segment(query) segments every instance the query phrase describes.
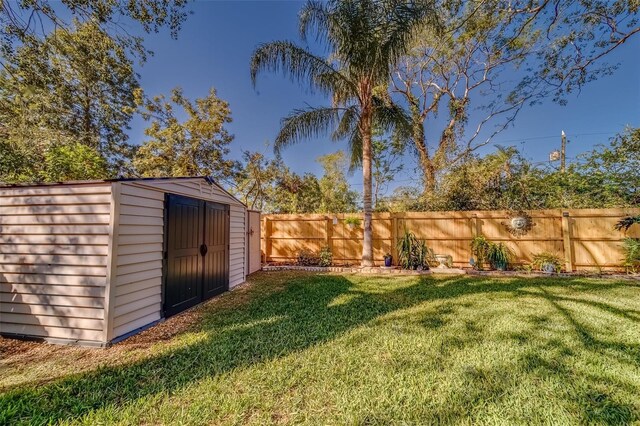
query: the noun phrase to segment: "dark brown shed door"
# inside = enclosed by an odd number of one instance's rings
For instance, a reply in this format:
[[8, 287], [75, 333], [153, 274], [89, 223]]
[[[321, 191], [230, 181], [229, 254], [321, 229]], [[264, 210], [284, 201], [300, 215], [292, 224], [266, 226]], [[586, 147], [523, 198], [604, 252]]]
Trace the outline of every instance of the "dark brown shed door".
[[229, 213], [228, 206], [175, 195], [168, 195], [167, 199], [166, 256], [165, 288], [164, 297], [164, 317], [173, 315], [227, 290], [229, 279]]
[[205, 226], [204, 243], [207, 249], [204, 259], [203, 294], [203, 298], [207, 299], [228, 290], [229, 276], [229, 213], [228, 206], [220, 204], [207, 202], [205, 205]]

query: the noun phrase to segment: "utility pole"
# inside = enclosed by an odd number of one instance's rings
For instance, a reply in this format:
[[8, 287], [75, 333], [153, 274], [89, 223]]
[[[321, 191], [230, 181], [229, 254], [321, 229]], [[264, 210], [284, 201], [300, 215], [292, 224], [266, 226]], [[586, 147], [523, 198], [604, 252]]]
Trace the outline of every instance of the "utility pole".
[[561, 132], [561, 171], [563, 174], [566, 170], [566, 135], [563, 129]]

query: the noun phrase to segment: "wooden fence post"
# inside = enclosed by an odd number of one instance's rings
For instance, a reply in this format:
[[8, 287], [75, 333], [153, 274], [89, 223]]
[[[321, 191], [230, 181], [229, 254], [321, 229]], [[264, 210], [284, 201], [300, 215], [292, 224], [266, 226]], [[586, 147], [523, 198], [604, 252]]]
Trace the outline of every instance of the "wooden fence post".
[[398, 263], [398, 253], [397, 249], [398, 239], [398, 219], [396, 213], [391, 213], [391, 250], [390, 252], [393, 258], [394, 263], [397, 265]]
[[325, 221], [325, 243], [326, 245], [329, 249], [332, 254], [333, 254], [333, 222], [332, 218], [328, 217], [327, 217]]
[[565, 260], [565, 268], [567, 272], [572, 272], [574, 269], [573, 260], [574, 256], [571, 231], [571, 226], [570, 221], [569, 212], [565, 211], [566, 212], [562, 212], [562, 231], [563, 241]]
[[264, 263], [268, 263], [271, 255], [272, 243], [270, 238], [272, 230], [272, 222], [266, 217], [263, 218], [264, 240], [264, 258], [265, 256]]
[[480, 224], [477, 214], [473, 214], [472, 217], [472, 224], [471, 222], [472, 227], [472, 231], [473, 237], [477, 237], [477, 236], [481, 235]]

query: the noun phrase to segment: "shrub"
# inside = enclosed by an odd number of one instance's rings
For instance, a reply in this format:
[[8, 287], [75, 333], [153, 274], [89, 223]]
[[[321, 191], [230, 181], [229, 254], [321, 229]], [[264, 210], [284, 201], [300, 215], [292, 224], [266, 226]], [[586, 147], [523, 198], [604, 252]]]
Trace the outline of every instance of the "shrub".
[[543, 271], [544, 265], [549, 264], [553, 265], [556, 272], [560, 272], [564, 263], [562, 259], [559, 255], [548, 252], [540, 252], [542, 253], [535, 254], [531, 263], [533, 267], [539, 270]]
[[299, 252], [298, 259], [298, 265], [305, 266], [318, 266], [321, 260], [316, 254], [308, 250], [303, 249]]
[[348, 217], [344, 219], [344, 223], [353, 227], [359, 227], [361, 223], [361, 221], [359, 218], [355, 217]]
[[491, 244], [484, 236], [481, 235], [474, 237], [471, 243], [471, 250], [473, 255], [475, 259], [475, 264], [474, 266], [478, 269], [482, 269], [488, 261], [488, 254]]
[[636, 273], [640, 268], [640, 239], [636, 238], [625, 238], [623, 241], [623, 249], [625, 256], [624, 261], [624, 265], [630, 273]]
[[415, 269], [419, 267], [429, 268], [429, 260], [434, 258], [433, 254], [424, 241], [420, 241], [412, 232], [405, 230], [404, 236], [400, 240], [398, 243], [398, 260], [400, 265], [405, 269]]
[[332, 265], [332, 253], [329, 247], [326, 246], [321, 249], [318, 256], [319, 258], [319, 266], [327, 267]]

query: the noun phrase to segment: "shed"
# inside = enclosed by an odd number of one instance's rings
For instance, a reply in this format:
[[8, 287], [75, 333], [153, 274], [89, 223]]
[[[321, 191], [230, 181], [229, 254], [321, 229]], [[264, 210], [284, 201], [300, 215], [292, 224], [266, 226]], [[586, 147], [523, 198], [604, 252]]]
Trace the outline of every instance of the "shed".
[[246, 206], [208, 177], [160, 178], [69, 182], [52, 184], [0, 186], [0, 335], [33, 338], [59, 343], [105, 346], [243, 283], [248, 273], [260, 267], [254, 260], [260, 259], [259, 244], [252, 236], [259, 233], [259, 214], [247, 210]]

